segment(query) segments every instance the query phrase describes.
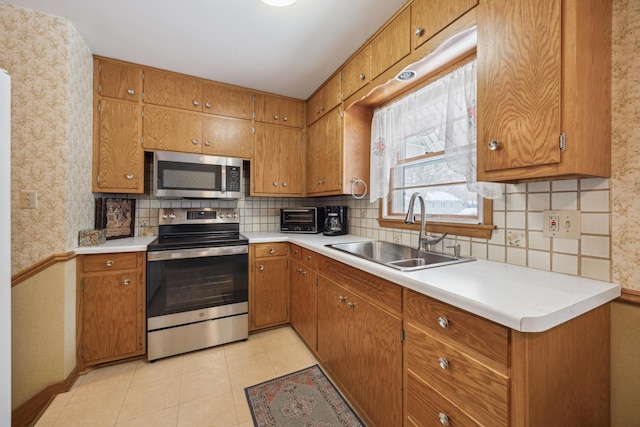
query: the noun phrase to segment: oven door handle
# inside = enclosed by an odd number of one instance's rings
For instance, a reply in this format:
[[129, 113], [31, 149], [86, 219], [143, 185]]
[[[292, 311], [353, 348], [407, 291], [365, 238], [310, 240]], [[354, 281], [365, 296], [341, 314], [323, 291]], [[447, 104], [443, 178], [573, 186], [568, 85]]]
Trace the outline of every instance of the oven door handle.
[[147, 261], [157, 261], [181, 259], [209, 257], [244, 254], [248, 253], [248, 245], [239, 245], [237, 246], [227, 246], [204, 248], [183, 249], [175, 250], [152, 251], [147, 253]]

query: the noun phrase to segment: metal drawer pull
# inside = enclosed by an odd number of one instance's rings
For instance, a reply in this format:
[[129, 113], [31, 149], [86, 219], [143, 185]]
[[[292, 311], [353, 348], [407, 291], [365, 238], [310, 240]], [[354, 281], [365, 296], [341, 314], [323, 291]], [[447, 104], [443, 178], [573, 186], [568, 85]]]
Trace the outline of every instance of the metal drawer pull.
[[127, 173], [126, 178], [130, 180], [134, 178], [134, 175], [132, 174], [128, 174]]
[[196, 139], [192, 139], [192, 143], [195, 145], [199, 144], [198, 143], [198, 140]]
[[259, 265], [259, 270], [262, 271], [264, 270], [264, 266], [263, 265]]
[[489, 150], [494, 151], [496, 151], [499, 147], [499, 142], [495, 140], [491, 140], [488, 144], [488, 146]]
[[128, 89], [127, 92], [129, 95], [134, 95], [135, 93], [136, 92], [132, 89]]
[[447, 318], [442, 316], [441, 315], [438, 319], [438, 322], [441, 327], [447, 329], [449, 325], [449, 322]]
[[207, 147], [211, 145], [210, 141], [206, 140], [205, 143], [205, 144]]
[[447, 415], [447, 414], [441, 412], [440, 414], [439, 412], [439, 420], [441, 424], [445, 426], [449, 426], [449, 419]]
[[447, 370], [449, 369], [449, 363], [447, 359], [443, 357], [440, 357], [438, 361], [439, 364], [442, 369]]
[[416, 32], [415, 30], [415, 35], [419, 37], [423, 36], [424, 32], [424, 29], [421, 27], [417, 27]]
[[106, 263], [107, 268], [108, 267], [112, 267], [115, 264], [114, 261], [110, 260], [109, 259]]
[[270, 254], [274, 254], [275, 253], [275, 249], [273, 248], [271, 248], [269, 252]]
[[194, 106], [199, 106], [199, 102], [198, 100], [194, 100], [193, 103]]
[[310, 261], [312, 257], [308, 255], [304, 257], [306, 258], [305, 259], [308, 261]]
[[303, 276], [306, 275], [307, 272], [305, 270], [301, 270], [301, 273]]
[[348, 304], [348, 308], [351, 309], [353, 309], [355, 307], [355, 303], [349, 302]]
[[296, 271], [300, 274], [302, 274], [302, 269], [301, 268], [297, 268]]
[[360, 80], [364, 81], [366, 77], [364, 73], [361, 73], [359, 77], [360, 79]]
[[340, 301], [338, 302], [344, 303], [346, 301], [346, 297], [342, 296], [339, 296], [338, 300]]
[[126, 286], [129, 286], [131, 284], [131, 280], [129, 279], [125, 279], [123, 283], [125, 287]]
[[208, 101], [205, 105], [206, 108], [209, 109], [211, 108], [211, 105]]

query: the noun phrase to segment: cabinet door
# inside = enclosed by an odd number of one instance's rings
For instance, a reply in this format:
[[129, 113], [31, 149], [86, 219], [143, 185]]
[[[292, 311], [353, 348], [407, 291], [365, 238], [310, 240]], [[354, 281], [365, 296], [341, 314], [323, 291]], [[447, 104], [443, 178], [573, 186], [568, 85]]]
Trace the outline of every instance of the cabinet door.
[[221, 115], [245, 119], [251, 119], [253, 111], [252, 93], [244, 89], [208, 83], [204, 83], [202, 87], [203, 112], [212, 114]]
[[316, 272], [297, 261], [291, 259], [290, 264], [290, 322], [292, 326], [300, 335], [308, 346], [315, 350], [317, 342], [317, 295]]
[[254, 107], [255, 109], [255, 120], [259, 122], [268, 123], [301, 128], [304, 123], [304, 103], [300, 101], [296, 101], [286, 98], [262, 94], [256, 94]]
[[99, 108], [97, 112], [97, 148], [94, 154], [94, 171], [95, 175], [93, 192], [140, 193], [144, 191], [144, 156], [141, 144], [141, 109], [137, 103], [112, 99], [102, 99], [99, 103]]
[[257, 259], [252, 267], [254, 271], [253, 278], [253, 287], [251, 295], [253, 299], [252, 304], [253, 312], [251, 317], [253, 328], [256, 329], [274, 325], [282, 324], [288, 322], [289, 290], [289, 280], [288, 257], [281, 257], [279, 258]]
[[411, 28], [413, 40], [413, 49], [417, 48], [432, 37], [478, 4], [478, 0], [414, 0], [411, 6]]
[[84, 278], [83, 303], [83, 358], [85, 363], [93, 362], [118, 357], [122, 358], [136, 353], [142, 347], [142, 338], [139, 334], [139, 308], [143, 303], [139, 297], [139, 290], [142, 285], [135, 270], [116, 273], [89, 276]]
[[342, 188], [342, 138], [342, 120], [340, 108], [336, 108], [310, 126], [307, 133], [308, 137], [306, 159], [307, 194], [325, 194], [340, 193]]
[[386, 426], [401, 425], [402, 415], [402, 319], [392, 315], [355, 295], [349, 295], [347, 302], [349, 317], [348, 354], [351, 378], [348, 383], [353, 397], [358, 403], [375, 425]]
[[99, 95], [105, 97], [123, 99], [133, 101], [140, 101], [142, 92], [142, 69], [138, 67], [118, 62], [107, 61], [100, 59], [98, 63], [99, 82], [98, 91]]
[[250, 159], [252, 154], [253, 136], [251, 122], [252, 121], [227, 117], [203, 115], [202, 120], [202, 136], [203, 144], [202, 153], [220, 156], [226, 156]]
[[551, 0], [542, 4], [538, 1], [486, 0], [478, 10], [478, 87], [478, 138], [477, 142], [478, 160], [478, 180], [484, 180], [484, 172], [560, 163], [561, 159], [559, 141], [561, 130], [560, 120], [561, 36], [561, 0]]
[[358, 90], [368, 84], [371, 79], [371, 49], [370, 45], [367, 45], [355, 56], [346, 64], [342, 71], [342, 81], [343, 99], [346, 99]]
[[342, 83], [340, 73], [338, 73], [326, 83], [319, 92], [314, 95], [308, 102], [307, 107], [307, 124], [309, 125], [326, 114], [334, 108], [339, 105], [342, 99]]
[[304, 153], [303, 146], [302, 131], [298, 129], [280, 128], [280, 142], [283, 147], [281, 151], [283, 155], [281, 159], [279, 175], [280, 182], [279, 191], [281, 195], [302, 195], [303, 191], [303, 164], [304, 160], [303, 153]]
[[202, 114], [160, 107], [150, 106], [144, 106], [143, 130], [144, 134], [144, 148], [150, 150], [162, 150], [198, 153], [202, 152]]
[[371, 43], [371, 78], [374, 79], [411, 52], [410, 21], [410, 8], [406, 8], [385, 28], [375, 37]]
[[157, 70], [147, 69], [144, 74], [144, 102], [151, 104], [173, 107], [195, 111], [202, 111], [201, 101], [202, 93], [202, 85], [200, 80], [195, 78]]
[[331, 281], [319, 275], [318, 280], [318, 330], [317, 345], [318, 356], [323, 363], [339, 381], [342, 385], [347, 386], [350, 368], [347, 353], [348, 330], [350, 326], [348, 322], [348, 317], [347, 299], [350, 293]]
[[256, 123], [256, 129], [253, 158], [253, 162], [251, 170], [251, 195], [302, 195], [302, 135], [301, 130]]

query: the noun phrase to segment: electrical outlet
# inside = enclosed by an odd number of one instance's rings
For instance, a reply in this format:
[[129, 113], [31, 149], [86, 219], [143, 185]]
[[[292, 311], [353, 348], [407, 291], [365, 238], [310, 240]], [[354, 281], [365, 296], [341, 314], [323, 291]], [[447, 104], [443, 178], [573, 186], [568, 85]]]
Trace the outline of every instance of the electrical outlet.
[[21, 207], [25, 209], [37, 209], [37, 191], [33, 190], [21, 190]]
[[543, 211], [543, 235], [546, 237], [551, 237], [575, 239], [580, 239], [581, 227], [581, 211]]

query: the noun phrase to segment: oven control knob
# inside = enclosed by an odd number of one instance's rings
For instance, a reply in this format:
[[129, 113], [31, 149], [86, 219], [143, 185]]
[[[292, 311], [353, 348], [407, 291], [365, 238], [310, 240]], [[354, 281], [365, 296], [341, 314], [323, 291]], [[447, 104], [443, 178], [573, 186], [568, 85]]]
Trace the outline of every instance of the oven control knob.
[[167, 219], [168, 217], [169, 216], [165, 213], [162, 214], [162, 219]]
[[169, 213], [169, 218], [171, 219], [175, 219], [176, 217], [176, 215], [172, 213], [170, 215]]
[[238, 217], [238, 213], [236, 212], [234, 212], [232, 216], [234, 217], [232, 218], [237, 218]]

